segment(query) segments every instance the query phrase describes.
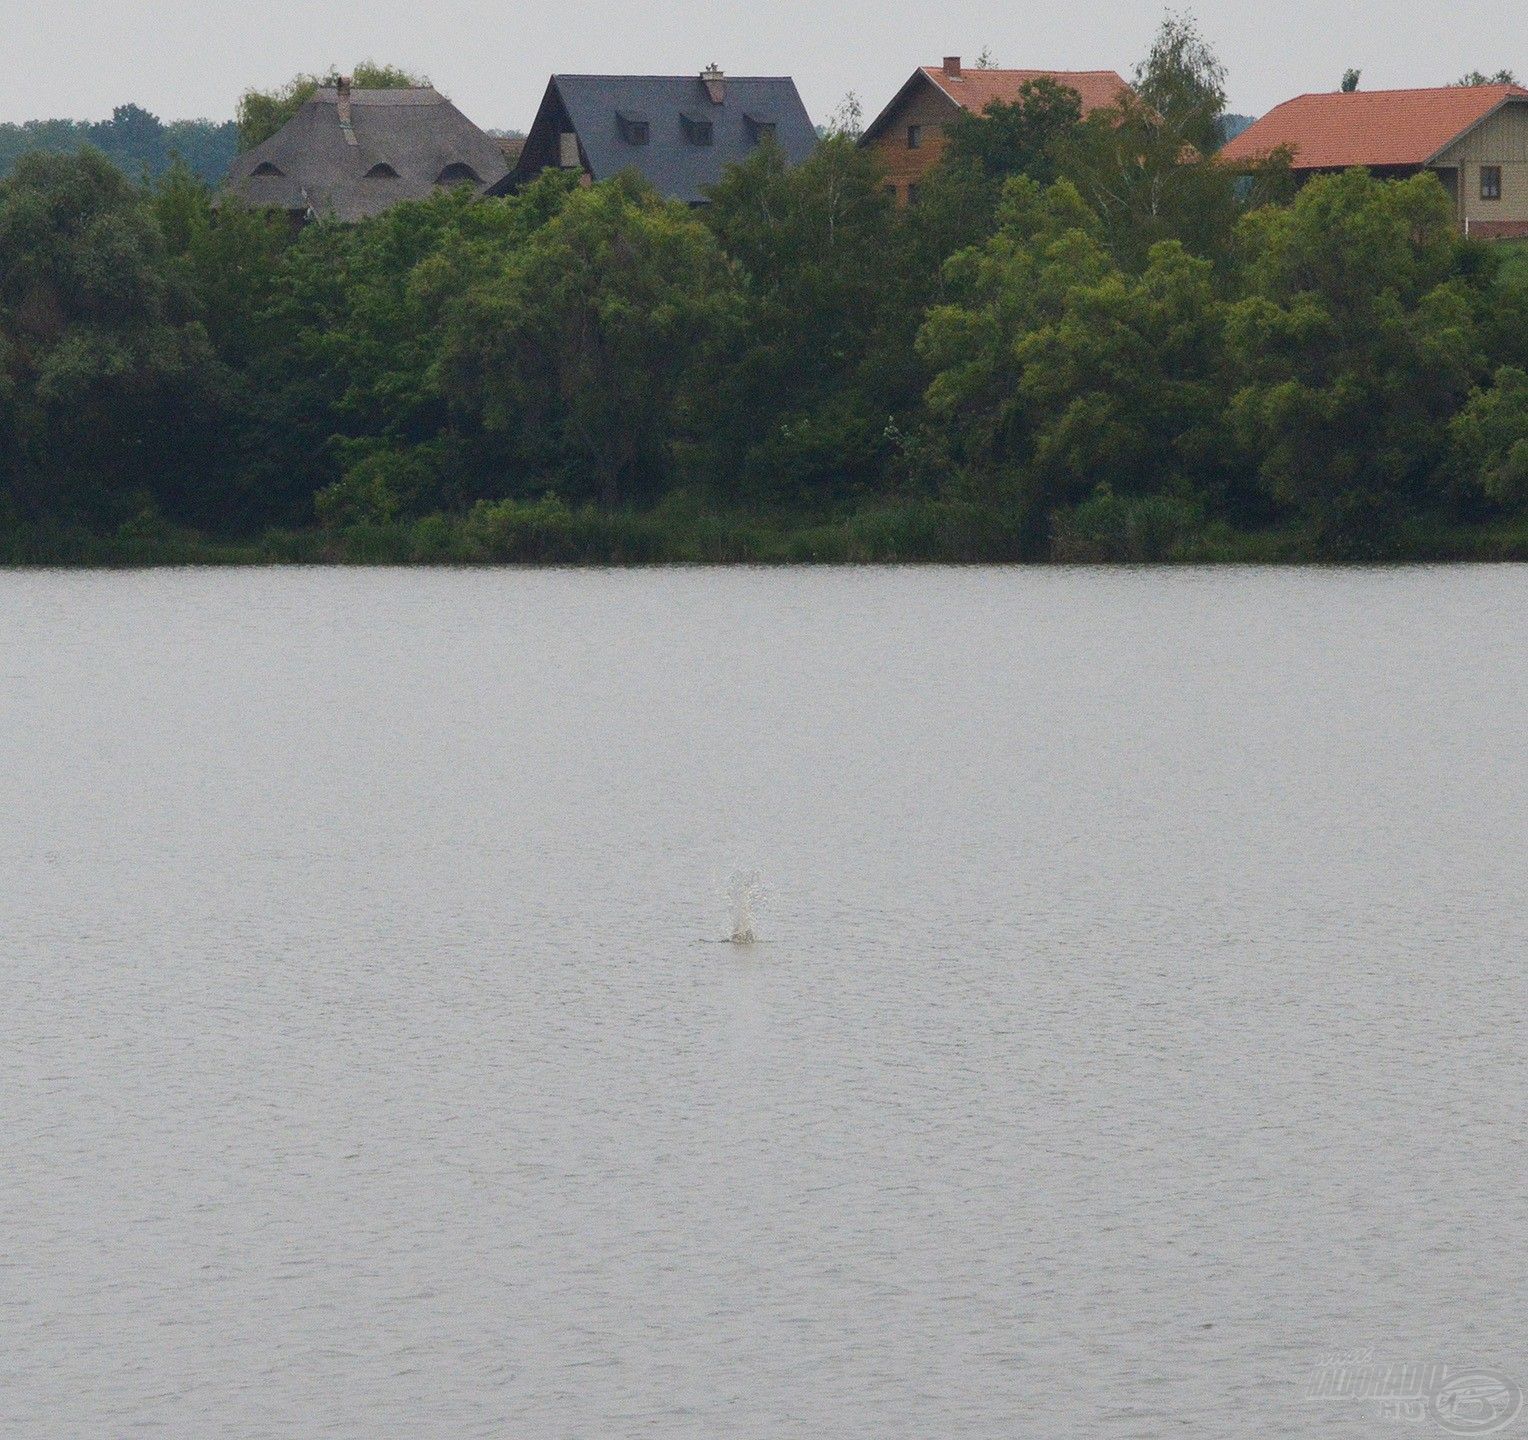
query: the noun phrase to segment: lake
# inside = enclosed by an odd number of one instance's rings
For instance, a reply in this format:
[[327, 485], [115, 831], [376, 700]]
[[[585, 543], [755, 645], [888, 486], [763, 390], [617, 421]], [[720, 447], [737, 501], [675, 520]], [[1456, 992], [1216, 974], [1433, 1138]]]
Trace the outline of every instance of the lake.
[[[0, 1124], [0, 1434], [9, 1436], [1114, 1437], [1478, 1433], [1383, 1419], [1377, 1399], [1320, 1392], [1342, 1364], [1439, 1364], [1527, 1382], [1524, 1008], [1528, 1006], [1528, 567], [1348, 570], [907, 569], [574, 571], [292, 570], [0, 573]], [[755, 945], [731, 946], [730, 877], [756, 870]]]

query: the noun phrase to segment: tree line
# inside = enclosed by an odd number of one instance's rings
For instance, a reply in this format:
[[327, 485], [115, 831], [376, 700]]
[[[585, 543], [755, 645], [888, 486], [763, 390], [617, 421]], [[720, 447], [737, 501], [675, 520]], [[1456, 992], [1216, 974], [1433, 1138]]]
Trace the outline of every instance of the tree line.
[[552, 172], [503, 201], [450, 190], [355, 226], [289, 223], [221, 200], [184, 164], [139, 187], [99, 154], [28, 155], [0, 185], [0, 554], [13, 559], [180, 555], [418, 559], [1025, 558], [1092, 559], [1528, 554], [1528, 252], [1466, 240], [1433, 177], [1386, 183], [1357, 171], [1296, 186], [1280, 157], [1249, 178], [1213, 162], [1223, 129], [1225, 75], [1189, 20], [1168, 21], [1118, 110], [1081, 117], [1076, 95], [1046, 82], [949, 130], [949, 149], [910, 210], [894, 206], [872, 153], [837, 133], [794, 170], [769, 144], [727, 175], [701, 211], [666, 202], [631, 175], [588, 187]]
[[100, 152], [133, 180], [162, 177], [179, 161], [210, 186], [221, 182], [239, 151], [239, 128], [236, 122], [199, 119], [165, 122], [139, 105], [126, 104], [115, 107], [110, 119], [101, 122], [55, 119], [0, 124], [0, 178], [12, 173], [23, 156], [36, 153], [74, 155], [87, 146]]

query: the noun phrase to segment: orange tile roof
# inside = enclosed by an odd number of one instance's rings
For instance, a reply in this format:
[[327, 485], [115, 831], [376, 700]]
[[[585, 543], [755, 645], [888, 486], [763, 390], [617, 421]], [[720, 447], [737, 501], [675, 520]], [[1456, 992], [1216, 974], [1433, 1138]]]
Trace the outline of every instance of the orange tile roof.
[[1254, 161], [1285, 145], [1295, 153], [1295, 169], [1340, 169], [1355, 166], [1423, 166], [1507, 101], [1528, 100], [1528, 89], [1513, 85], [1484, 86], [1303, 95], [1279, 105], [1226, 145], [1220, 157], [1231, 163]]
[[1113, 71], [1083, 71], [1077, 72], [1042, 70], [966, 69], [958, 76], [948, 75], [941, 66], [922, 67], [922, 73], [959, 105], [979, 113], [995, 102], [1013, 103], [1019, 99], [1019, 92], [1025, 83], [1045, 78], [1078, 92], [1084, 115], [1096, 109], [1112, 106], [1129, 87], [1120, 75]]

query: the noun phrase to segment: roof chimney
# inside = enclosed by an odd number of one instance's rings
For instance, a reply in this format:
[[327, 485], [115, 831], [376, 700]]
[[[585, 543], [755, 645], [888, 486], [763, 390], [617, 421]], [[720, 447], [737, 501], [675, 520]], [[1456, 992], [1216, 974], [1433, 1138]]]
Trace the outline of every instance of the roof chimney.
[[725, 101], [726, 86], [724, 72], [714, 63], [703, 71], [700, 78], [706, 89], [710, 102], [715, 105], [722, 105]]
[[346, 144], [354, 146], [358, 144], [353, 130], [351, 108], [351, 76], [338, 76], [336, 85], [338, 118]]
[[950, 78], [962, 78], [962, 64], [960, 56], [946, 56], [943, 61], [943, 73]]

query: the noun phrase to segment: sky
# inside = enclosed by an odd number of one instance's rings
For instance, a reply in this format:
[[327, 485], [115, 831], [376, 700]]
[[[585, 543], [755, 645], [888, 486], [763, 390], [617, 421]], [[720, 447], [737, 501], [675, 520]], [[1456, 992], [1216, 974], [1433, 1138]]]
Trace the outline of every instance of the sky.
[[[1163, 12], [1162, 0], [1067, 0], [1067, 4], [1018, 6], [1004, 0], [819, 0], [812, 4], [759, 0], [746, 5], [710, 0], [569, 0], [542, 6], [473, 0], [171, 0], [0, 0], [0, 46], [8, 60], [0, 120], [106, 117], [116, 103], [137, 102], [163, 118], [230, 117], [244, 88], [275, 86], [293, 74], [373, 58], [424, 73], [472, 119], [484, 127], [528, 126], [551, 72], [693, 74], [712, 61], [734, 74], [793, 74], [812, 117], [823, 120], [852, 89], [871, 119], [915, 68], [957, 53], [970, 63], [984, 47], [1006, 68], [1129, 69], [1146, 50]], [[1256, 115], [1297, 93], [1335, 89], [1346, 66], [1360, 66], [1367, 89], [1444, 84], [1470, 69], [1528, 71], [1528, 27], [1514, 19], [1511, 0], [1356, 0], [1346, 5], [1326, 0], [1202, 0], [1190, 6], [1228, 68], [1231, 110]]]

